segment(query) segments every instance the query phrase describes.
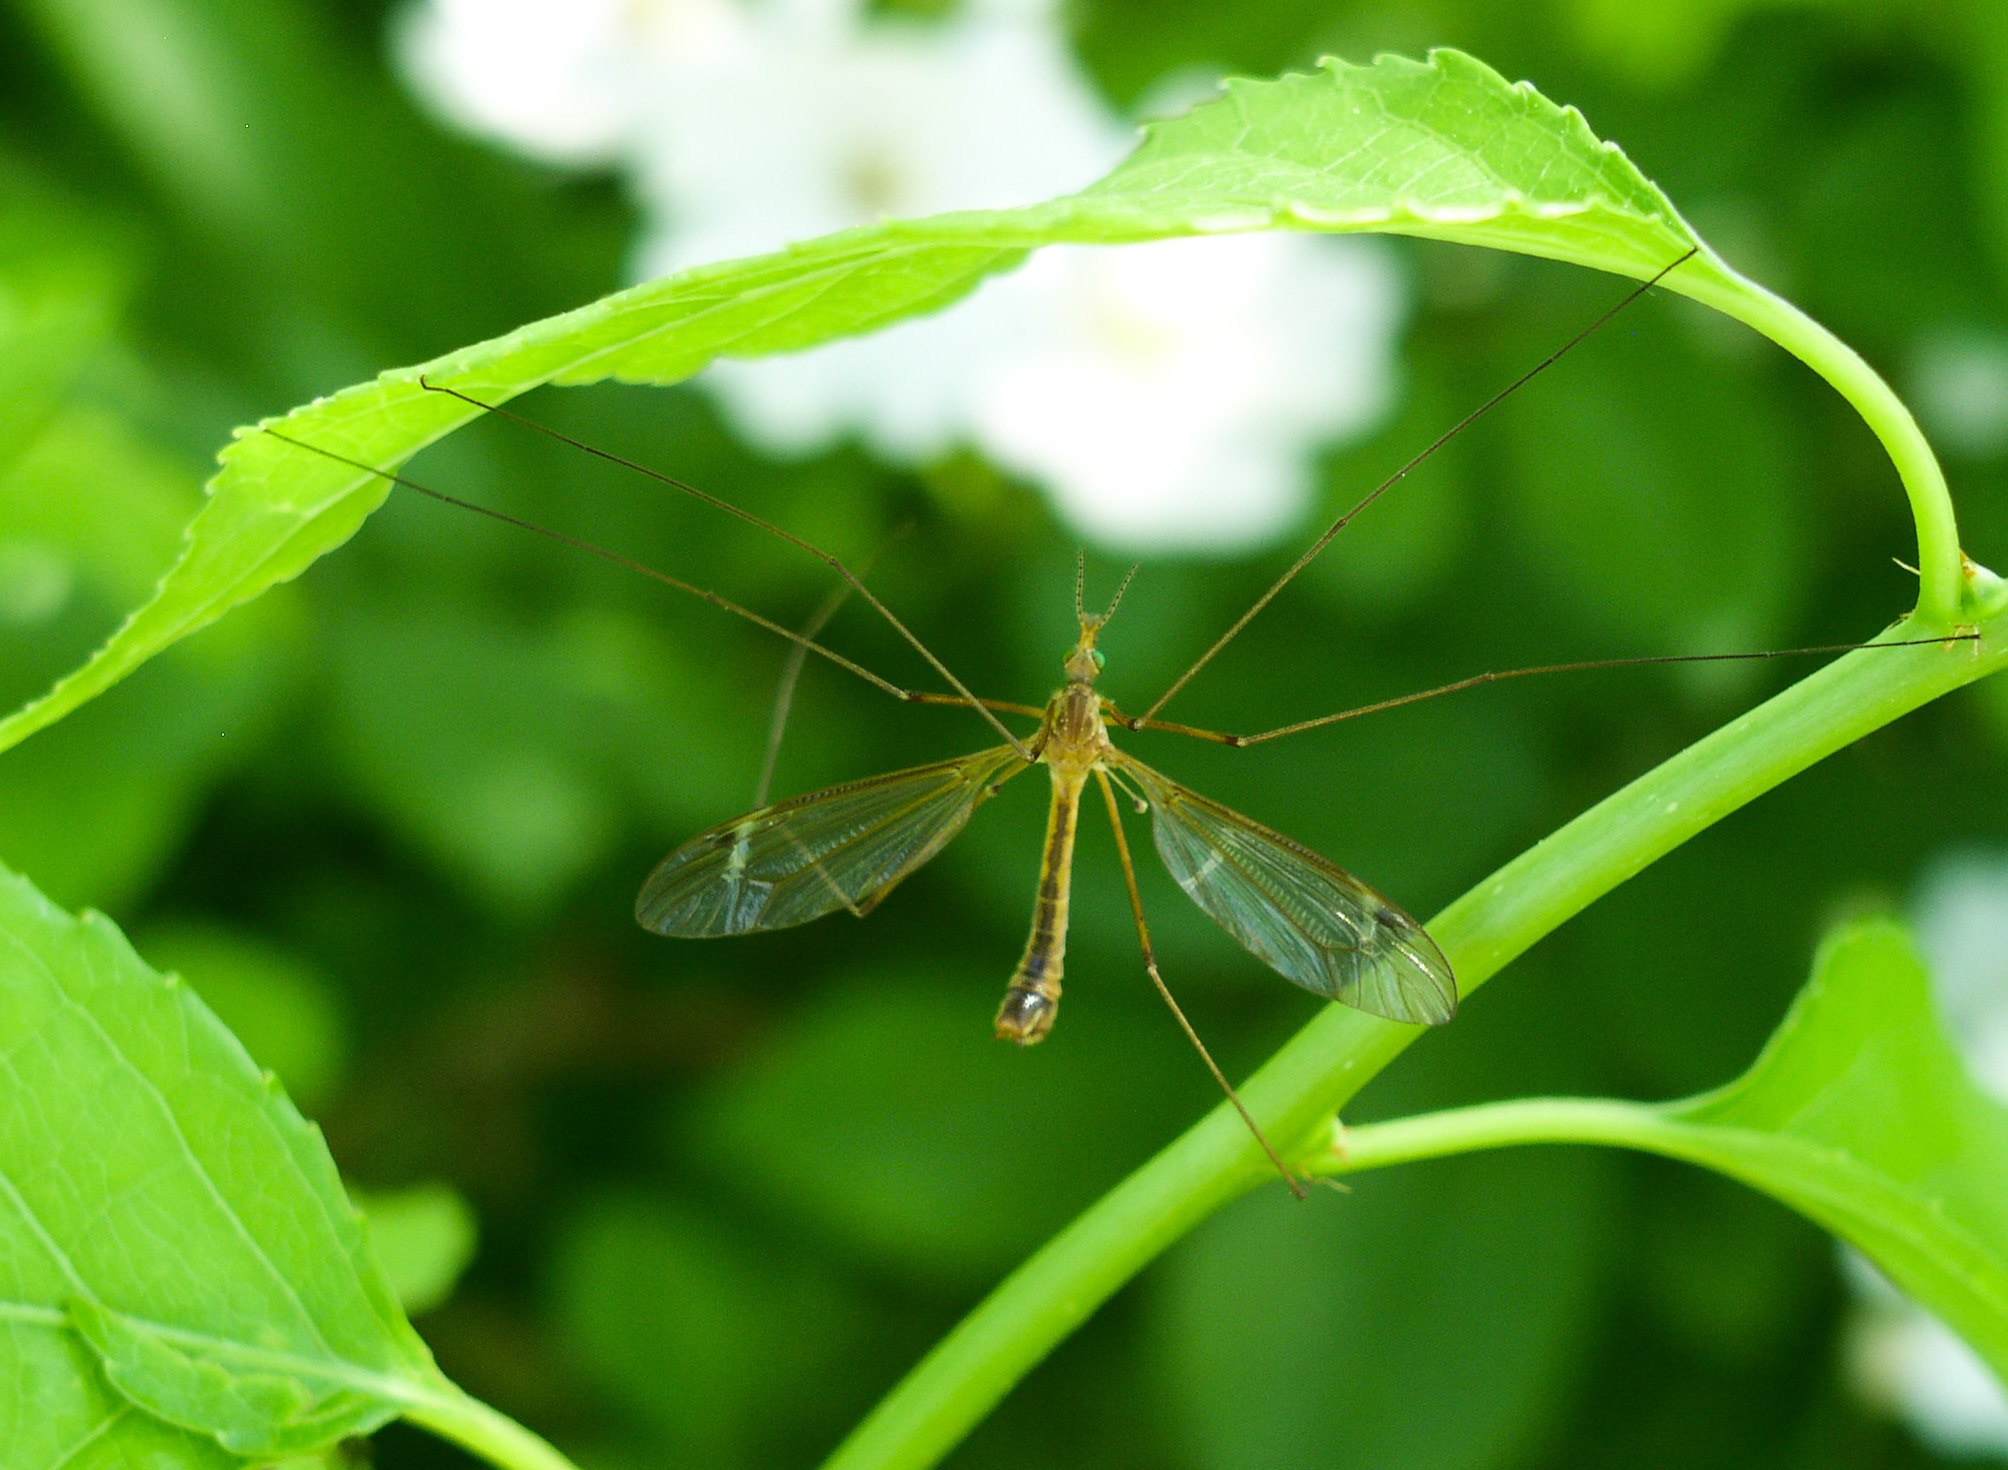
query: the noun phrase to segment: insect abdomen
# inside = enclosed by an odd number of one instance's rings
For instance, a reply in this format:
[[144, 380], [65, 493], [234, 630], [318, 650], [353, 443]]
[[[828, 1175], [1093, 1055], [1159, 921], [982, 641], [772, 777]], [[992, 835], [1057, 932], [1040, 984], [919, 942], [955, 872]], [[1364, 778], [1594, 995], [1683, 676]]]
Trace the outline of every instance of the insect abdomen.
[[1061, 991], [1070, 891], [1072, 857], [1083, 778], [1056, 772], [1041, 866], [1041, 878], [1031, 934], [996, 1018], [996, 1035], [1025, 1046], [1041, 1041], [1053, 1026]]

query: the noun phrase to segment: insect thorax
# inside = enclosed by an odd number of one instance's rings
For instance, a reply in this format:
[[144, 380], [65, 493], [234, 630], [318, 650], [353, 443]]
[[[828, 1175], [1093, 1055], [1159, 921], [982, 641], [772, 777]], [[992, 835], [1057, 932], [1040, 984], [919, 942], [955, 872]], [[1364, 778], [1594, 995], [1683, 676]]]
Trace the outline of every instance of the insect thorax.
[[1084, 775], [1100, 760], [1110, 747], [1101, 712], [1101, 703], [1092, 685], [1086, 681], [1072, 680], [1049, 700], [1045, 718], [1045, 741], [1040, 757], [1058, 772]]

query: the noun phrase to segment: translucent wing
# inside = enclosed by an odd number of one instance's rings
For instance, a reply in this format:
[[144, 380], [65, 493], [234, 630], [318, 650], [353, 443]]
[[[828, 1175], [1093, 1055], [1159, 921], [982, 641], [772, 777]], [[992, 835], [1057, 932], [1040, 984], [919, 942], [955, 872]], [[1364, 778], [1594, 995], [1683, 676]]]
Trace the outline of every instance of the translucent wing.
[[1421, 925], [1366, 884], [1304, 846], [1186, 788], [1133, 759], [1122, 756], [1119, 767], [1140, 786], [1152, 809], [1154, 845], [1174, 878], [1199, 907], [1267, 965], [1311, 991], [1390, 1020], [1435, 1025], [1450, 1019], [1456, 1007], [1456, 986], [1449, 963]]
[[637, 920], [651, 931], [677, 937], [714, 937], [800, 925], [843, 907], [863, 913], [905, 876], [935, 855], [964, 825], [976, 805], [1024, 763], [1010, 747], [999, 747], [967, 756], [835, 786], [757, 810], [694, 837], [667, 856], [647, 879], [636, 902]]

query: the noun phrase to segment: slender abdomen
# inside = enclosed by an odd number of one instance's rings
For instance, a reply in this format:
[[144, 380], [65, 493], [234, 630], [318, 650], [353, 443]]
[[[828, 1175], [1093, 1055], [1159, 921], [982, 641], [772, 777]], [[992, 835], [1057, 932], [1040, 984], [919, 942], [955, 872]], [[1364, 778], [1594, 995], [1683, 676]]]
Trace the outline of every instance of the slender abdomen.
[[1072, 861], [1080, 797], [1086, 773], [1072, 774], [1053, 770], [1053, 791], [1042, 858], [1040, 883], [1031, 934], [996, 1019], [996, 1035], [1023, 1045], [1035, 1044], [1051, 1030], [1060, 998], [1070, 891]]

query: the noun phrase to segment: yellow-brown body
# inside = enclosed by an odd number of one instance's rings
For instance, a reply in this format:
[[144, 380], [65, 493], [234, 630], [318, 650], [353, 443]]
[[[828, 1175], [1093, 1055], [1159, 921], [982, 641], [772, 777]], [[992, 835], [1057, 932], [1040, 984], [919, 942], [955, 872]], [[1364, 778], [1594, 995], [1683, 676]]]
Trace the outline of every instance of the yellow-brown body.
[[1053, 786], [1032, 931], [997, 1016], [996, 1035], [1023, 1045], [1035, 1044], [1051, 1030], [1060, 998], [1074, 846], [1082, 792], [1089, 777], [1112, 750], [1103, 719], [1103, 703], [1093, 686], [1102, 664], [1094, 643], [1102, 620], [1083, 617], [1080, 641], [1066, 660], [1067, 684], [1051, 698], [1031, 748], [1036, 758], [1050, 768]]

